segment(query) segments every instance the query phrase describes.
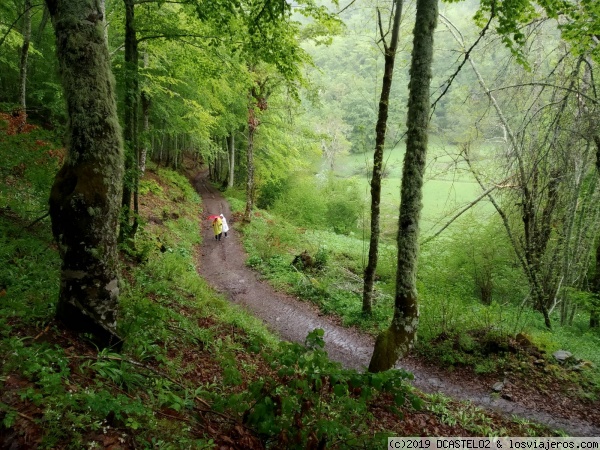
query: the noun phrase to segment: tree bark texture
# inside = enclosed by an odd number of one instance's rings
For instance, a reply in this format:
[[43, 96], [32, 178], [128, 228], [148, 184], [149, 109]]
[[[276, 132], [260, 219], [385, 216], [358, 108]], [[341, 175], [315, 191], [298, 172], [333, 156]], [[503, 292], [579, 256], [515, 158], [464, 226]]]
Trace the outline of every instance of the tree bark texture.
[[23, 43], [21, 48], [20, 69], [20, 76], [19, 97], [20, 107], [24, 116], [26, 113], [26, 92], [27, 80], [28, 58], [29, 48], [31, 40], [31, 0], [24, 0], [23, 27]]
[[123, 147], [114, 94], [114, 82], [111, 72], [110, 59], [104, 35], [104, 18], [99, 2], [92, 0], [47, 0], [55, 32], [58, 57], [69, 121], [67, 131], [67, 159], [55, 178], [49, 199], [52, 230], [62, 256], [61, 283], [56, 316], [69, 328], [94, 334], [100, 346], [119, 346], [120, 340], [116, 332], [119, 289], [117, 258], [117, 227], [122, 191], [123, 163]]
[[362, 311], [366, 314], [371, 314], [372, 308], [373, 287], [378, 258], [378, 247], [380, 232], [380, 209], [383, 156], [388, 115], [389, 98], [393, 79], [393, 73], [402, 12], [402, 0], [394, 0], [395, 8], [391, 39], [389, 47], [386, 45], [382, 29], [381, 36], [385, 52], [384, 56], [385, 62], [383, 79], [379, 105], [378, 118], [376, 126], [376, 140], [373, 169], [371, 184], [371, 223], [368, 262], [364, 273], [363, 296], [363, 304]]
[[417, 0], [410, 74], [407, 122], [407, 141], [401, 188], [401, 203], [399, 217], [397, 269], [394, 314], [390, 327], [377, 337], [369, 368], [370, 372], [378, 372], [392, 368], [398, 359], [408, 353], [416, 338], [419, 315], [416, 279], [419, 246], [418, 242], [420, 215], [422, 207], [422, 191], [427, 149], [430, 106], [430, 88], [434, 32], [437, 24], [438, 0]]

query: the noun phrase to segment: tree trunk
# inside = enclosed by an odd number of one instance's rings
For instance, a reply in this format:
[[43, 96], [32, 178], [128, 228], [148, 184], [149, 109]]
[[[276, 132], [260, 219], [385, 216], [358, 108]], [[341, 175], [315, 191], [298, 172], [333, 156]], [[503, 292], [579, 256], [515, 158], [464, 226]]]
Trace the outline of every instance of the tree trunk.
[[233, 188], [234, 184], [235, 176], [235, 149], [234, 132], [232, 132], [228, 138], [228, 142], [229, 158], [228, 157], [229, 167], [228, 188]]
[[[141, 101], [143, 121], [143, 140], [144, 144], [141, 149], [140, 154], [140, 161], [139, 166], [140, 176], [143, 176], [145, 172], [148, 147], [149, 121], [149, 113], [151, 102], [149, 95], [146, 91], [141, 91]], [[146, 67], [148, 63], [147, 58], [147, 53], [144, 56], [144, 66]]]
[[139, 90], [138, 75], [138, 46], [135, 25], [135, 0], [124, 0], [125, 10], [125, 36], [124, 89], [125, 93], [124, 102], [124, 133], [125, 155], [125, 173], [123, 190], [121, 223], [119, 240], [123, 241], [125, 237], [133, 237], [137, 225], [130, 225], [132, 195], [137, 189], [138, 170], [139, 164], [137, 154], [137, 114]]
[[417, 0], [412, 57], [411, 63], [407, 123], [407, 140], [401, 188], [401, 201], [399, 217], [397, 269], [394, 314], [390, 327], [384, 331], [377, 337], [373, 354], [368, 371], [377, 372], [392, 368], [398, 359], [408, 353], [416, 337], [419, 315], [416, 282], [420, 214], [422, 206], [422, 195], [423, 177], [426, 160], [430, 106], [430, 91], [431, 69], [433, 57], [433, 37], [437, 22], [438, 9], [437, 0]]
[[376, 143], [374, 155], [373, 173], [371, 183], [371, 228], [368, 263], [364, 273], [363, 300], [362, 312], [366, 314], [371, 314], [372, 308], [373, 287], [378, 258], [378, 245], [380, 233], [380, 209], [383, 156], [388, 115], [388, 106], [393, 76], [393, 72], [402, 11], [402, 0], [394, 0], [395, 8], [391, 40], [389, 48], [386, 44], [381, 26], [381, 16], [379, 18], [381, 37], [385, 51], [385, 64], [382, 87], [379, 105], [378, 120], [376, 126]]
[[22, 38], [23, 36], [23, 43], [21, 48], [20, 63], [19, 106], [18, 116], [19, 118], [19, 122], [17, 126], [17, 131], [18, 133], [22, 132], [25, 125], [27, 116], [26, 109], [26, 95], [27, 79], [28, 59], [28, 55], [31, 38], [31, 0], [25, 0], [24, 4]]
[[42, 41], [43, 37], [43, 32], [50, 18], [48, 9], [46, 5], [45, 6], [44, 4], [42, 17], [39, 24], [35, 39], [34, 40], [36, 44], [34, 45], [39, 46]]
[[[596, 266], [594, 276], [591, 282], [592, 291], [595, 297], [592, 302], [589, 325], [590, 328], [600, 328], [600, 239], [598, 239], [596, 244], [595, 263]], [[600, 136], [596, 135], [594, 137], [594, 141], [596, 148], [596, 168], [597, 174], [600, 178]]]
[[244, 222], [249, 223], [251, 220], [253, 205], [254, 181], [254, 164], [253, 157], [254, 135], [257, 125], [257, 119], [255, 118], [253, 109], [251, 109], [249, 113], [248, 145], [247, 148], [247, 174], [246, 197], [246, 204], [244, 216]]
[[62, 258], [61, 283], [56, 315], [68, 328], [94, 334], [101, 347], [121, 345], [116, 333], [119, 290], [117, 260], [117, 228], [121, 196], [123, 169], [123, 149], [114, 93], [114, 87], [108, 50], [104, 36], [104, 17], [98, 1], [91, 0], [47, 0], [55, 31], [57, 52], [69, 119], [67, 134], [67, 159], [54, 180], [49, 200], [53, 234], [59, 246]]

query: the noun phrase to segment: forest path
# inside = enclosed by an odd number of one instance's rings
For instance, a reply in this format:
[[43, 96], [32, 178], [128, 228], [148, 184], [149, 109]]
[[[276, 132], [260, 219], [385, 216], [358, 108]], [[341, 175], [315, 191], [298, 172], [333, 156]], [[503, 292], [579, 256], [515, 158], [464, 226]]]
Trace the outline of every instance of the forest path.
[[[231, 302], [241, 305], [265, 323], [275, 334], [288, 341], [303, 342], [309, 332], [316, 328], [322, 328], [325, 332], [326, 349], [331, 359], [342, 363], [344, 367], [363, 370], [368, 366], [374, 342], [372, 337], [355, 329], [340, 326], [330, 317], [321, 314], [315, 305], [276, 291], [267, 283], [260, 280], [258, 274], [245, 265], [247, 257], [236, 231], [228, 203], [217, 189], [208, 182], [206, 171], [195, 174], [192, 178], [193, 186], [202, 198], [203, 205], [202, 222], [202, 242], [197, 260], [198, 271], [212, 287], [227, 297]], [[558, 429], [562, 429], [573, 436], [600, 436], [600, 427], [587, 421], [551, 414], [544, 410], [542, 401], [527, 401], [523, 404], [493, 397], [491, 386], [484, 385], [479, 380], [449, 379], [449, 374], [428, 366], [415, 358], [410, 357], [400, 361], [397, 366], [413, 373], [415, 378], [412, 384], [427, 393], [440, 392], [458, 400], [469, 400], [478, 406], [510, 416], [514, 415], [539, 422]], [[208, 215], [222, 213], [227, 217], [230, 228], [229, 237], [216, 242]]]

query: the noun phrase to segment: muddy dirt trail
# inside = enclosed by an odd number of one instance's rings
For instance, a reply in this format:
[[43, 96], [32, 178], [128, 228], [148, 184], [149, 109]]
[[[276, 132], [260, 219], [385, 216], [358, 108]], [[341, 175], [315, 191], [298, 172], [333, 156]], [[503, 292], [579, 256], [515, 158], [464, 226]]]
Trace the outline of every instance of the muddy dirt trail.
[[[224, 295], [232, 302], [241, 305], [265, 323], [272, 331], [284, 340], [302, 342], [310, 331], [321, 327], [325, 332], [326, 349], [331, 359], [342, 363], [345, 367], [361, 370], [368, 366], [374, 342], [373, 338], [356, 330], [339, 326], [330, 318], [321, 314], [314, 305], [275, 291], [265, 282], [261, 281], [256, 273], [245, 266], [246, 256], [236, 229], [236, 223], [232, 222], [229, 205], [219, 192], [206, 179], [206, 172], [200, 172], [191, 179], [195, 189], [201, 195], [203, 203], [202, 224], [203, 240], [198, 258], [198, 270], [211, 286]], [[530, 402], [523, 404], [493, 397], [491, 388], [469, 380], [447, 380], [447, 374], [427, 366], [415, 358], [408, 358], [401, 361], [397, 366], [414, 373], [414, 385], [424, 392], [440, 392], [459, 400], [469, 400], [481, 407], [508, 415], [515, 415], [549, 425], [554, 428], [562, 429], [572, 436], [600, 436], [600, 426], [585, 421], [559, 416], [544, 410], [542, 402]], [[215, 241], [209, 215], [222, 213], [229, 220], [230, 230], [228, 238], [224, 238], [219, 242]]]

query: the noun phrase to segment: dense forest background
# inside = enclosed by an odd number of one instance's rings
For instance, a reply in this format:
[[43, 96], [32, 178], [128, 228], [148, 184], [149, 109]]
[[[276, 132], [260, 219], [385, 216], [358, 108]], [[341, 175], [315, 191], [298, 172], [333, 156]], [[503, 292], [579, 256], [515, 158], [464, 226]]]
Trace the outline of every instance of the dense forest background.
[[[519, 366], [523, 379], [543, 369], [558, 349], [569, 352], [555, 376], [584, 402], [598, 401], [600, 352], [600, 254], [598, 66], [599, 10], [594, 2], [480, 2], [440, 3], [433, 43], [430, 88], [424, 144], [422, 212], [415, 214], [414, 274], [403, 275], [399, 268], [403, 245], [401, 192], [411, 150], [409, 99], [415, 84], [413, 29], [420, 3], [360, 0], [345, 2], [161, 2], [128, 0], [99, 2], [98, 35], [89, 49], [105, 48], [107, 77], [85, 85], [85, 73], [68, 78], [68, 50], [60, 46], [61, 1], [14, 0], [0, 4], [0, 108], [3, 122], [0, 203], [4, 224], [3, 253], [6, 263], [0, 279], [0, 297], [9, 299], [2, 314], [5, 355], [20, 345], [9, 334], [36, 335], [51, 323], [58, 302], [59, 317], [68, 324], [64, 289], [69, 232], [74, 216], [57, 216], [53, 209], [68, 177], [64, 172], [89, 150], [96, 151], [93, 173], [107, 173], [118, 190], [106, 204], [114, 214], [114, 238], [105, 244], [115, 250], [120, 283], [131, 283], [120, 302], [111, 296], [111, 312], [125, 318], [123, 324], [98, 318], [88, 331], [111, 342], [119, 337], [143, 360], [131, 331], [142, 326], [131, 313], [144, 309], [133, 300], [145, 298], [120, 270], [133, 265], [151, 265], [168, 252], [191, 256], [195, 197], [173, 171], [208, 169], [210, 180], [227, 196], [243, 233], [249, 264], [279, 289], [316, 303], [322, 311], [373, 336], [388, 336], [399, 310], [399, 286], [406, 284], [418, 294], [418, 336], [412, 352], [447, 370], [466, 366], [476, 375], [500, 374]], [[122, 168], [107, 170], [95, 133], [80, 133], [90, 144], [77, 149], [77, 115], [87, 110], [93, 125], [97, 101], [73, 107], [73, 97], [85, 103], [105, 83], [115, 103], [114, 149]], [[381, 209], [376, 228], [370, 207], [381, 93], [395, 11], [402, 7], [383, 149]], [[16, 230], [41, 225], [43, 240], [56, 254], [35, 283], [22, 272], [26, 246]], [[370, 256], [369, 241], [375, 229], [378, 234], [378, 261], [372, 289], [372, 307], [365, 308], [363, 287]], [[151, 217], [167, 221], [185, 215], [170, 203], [186, 205], [186, 221], [169, 236], [156, 230]], [[141, 200], [165, 193], [168, 184], [183, 190], [150, 214]], [[4, 426], [9, 430], [18, 414], [2, 400]], [[34, 302], [34, 316], [17, 326], [16, 317], [27, 317], [21, 299]], [[281, 438], [282, 424], [257, 434]], [[102, 250], [89, 265], [106, 266]], [[224, 366], [232, 368], [232, 350], [227, 348]], [[517, 357], [524, 348], [530, 352], [526, 364]], [[159, 348], [151, 348], [152, 358], [165, 359]], [[104, 227], [104, 212], [93, 214]], [[122, 417], [136, 415], [134, 404]], [[2, 377], [17, 368], [13, 360]], [[209, 288], [194, 286], [194, 296]], [[35, 372], [42, 379], [43, 363]], [[332, 430], [321, 431], [316, 442]], [[134, 429], [124, 418], [120, 425]]]

